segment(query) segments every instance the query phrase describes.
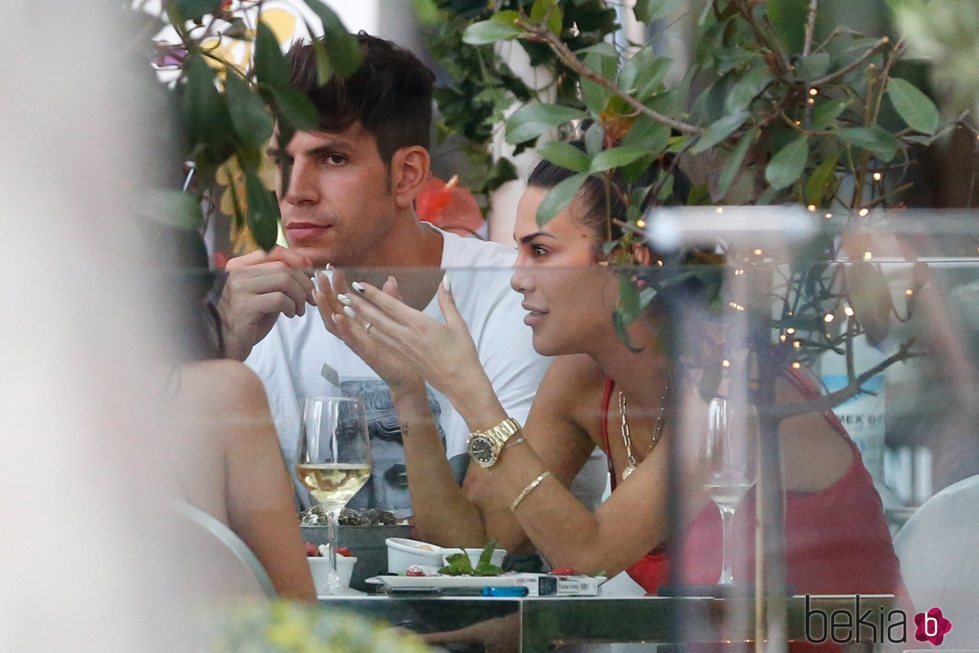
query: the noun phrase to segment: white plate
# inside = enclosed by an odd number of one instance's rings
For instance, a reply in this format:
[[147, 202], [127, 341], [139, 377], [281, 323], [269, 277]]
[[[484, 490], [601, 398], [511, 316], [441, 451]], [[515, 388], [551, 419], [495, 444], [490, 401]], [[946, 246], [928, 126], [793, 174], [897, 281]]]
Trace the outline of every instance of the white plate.
[[430, 588], [471, 588], [494, 587], [507, 587], [519, 585], [521, 580], [527, 580], [520, 574], [506, 574], [501, 576], [484, 577], [468, 576], [398, 576], [388, 575], [369, 578], [364, 582], [375, 584], [383, 584], [390, 588], [425, 589]]

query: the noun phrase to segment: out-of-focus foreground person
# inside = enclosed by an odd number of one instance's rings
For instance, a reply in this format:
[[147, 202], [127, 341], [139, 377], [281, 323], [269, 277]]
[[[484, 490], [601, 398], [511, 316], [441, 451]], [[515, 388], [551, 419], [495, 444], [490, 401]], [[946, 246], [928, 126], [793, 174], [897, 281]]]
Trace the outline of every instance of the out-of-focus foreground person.
[[130, 70], [121, 68], [117, 40], [104, 35], [124, 32], [115, 3], [95, 3], [76, 10], [49, 0], [5, 6], [0, 38], [8, 55], [0, 73], [4, 94], [0, 107], [0, 133], [5, 147], [0, 162], [0, 221], [5, 253], [0, 261], [2, 320], [0, 324], [0, 425], [0, 510], [5, 533], [0, 544], [0, 651], [98, 650], [103, 651], [195, 651], [188, 597], [181, 590], [181, 579], [190, 562], [173, 556], [163, 454], [172, 444], [158, 410], [158, 384], [151, 369], [160, 359], [152, 337], [158, 317], [141, 264], [140, 245], [124, 182], [140, 169], [136, 103], [119, 100], [134, 97]]

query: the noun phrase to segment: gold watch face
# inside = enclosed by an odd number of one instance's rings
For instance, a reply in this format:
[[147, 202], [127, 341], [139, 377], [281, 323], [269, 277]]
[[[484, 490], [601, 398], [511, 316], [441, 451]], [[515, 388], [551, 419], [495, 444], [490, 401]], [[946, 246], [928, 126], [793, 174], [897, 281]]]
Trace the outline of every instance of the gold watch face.
[[478, 464], [484, 467], [490, 466], [496, 462], [498, 454], [493, 442], [488, 438], [484, 436], [476, 436], [471, 438], [469, 445], [470, 455]]

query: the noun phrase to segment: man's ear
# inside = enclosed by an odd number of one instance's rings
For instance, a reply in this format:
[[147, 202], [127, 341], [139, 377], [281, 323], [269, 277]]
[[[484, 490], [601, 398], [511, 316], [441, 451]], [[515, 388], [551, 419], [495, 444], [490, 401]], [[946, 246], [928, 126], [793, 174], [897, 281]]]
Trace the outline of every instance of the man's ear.
[[413, 206], [414, 201], [420, 190], [423, 182], [427, 179], [430, 173], [430, 156], [427, 150], [420, 146], [409, 146], [398, 149], [393, 155], [391, 162], [391, 185], [397, 208], [409, 208]]

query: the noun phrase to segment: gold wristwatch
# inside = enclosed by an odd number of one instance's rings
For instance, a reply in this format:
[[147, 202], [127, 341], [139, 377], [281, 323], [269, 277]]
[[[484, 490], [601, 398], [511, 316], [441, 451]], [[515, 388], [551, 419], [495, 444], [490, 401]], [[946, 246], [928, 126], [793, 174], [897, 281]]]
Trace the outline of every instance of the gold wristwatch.
[[505, 444], [513, 435], [520, 431], [521, 426], [515, 419], [507, 418], [499, 424], [487, 430], [471, 432], [468, 441], [469, 453], [473, 461], [482, 467], [486, 468], [490, 467], [496, 463]]

